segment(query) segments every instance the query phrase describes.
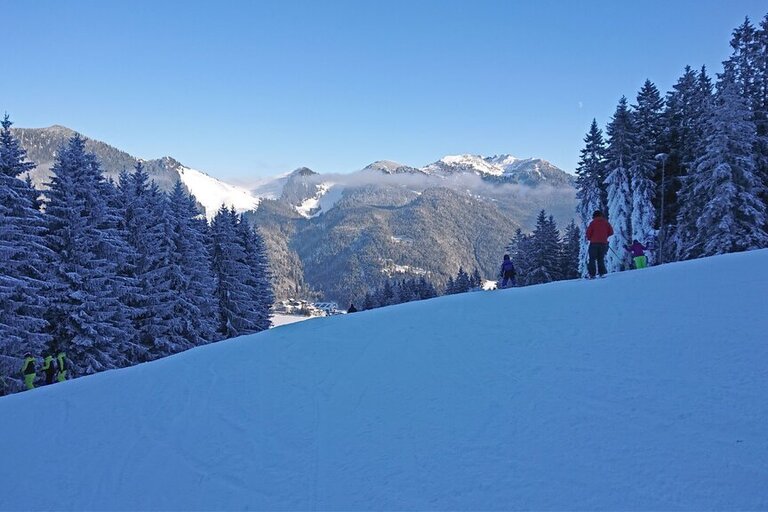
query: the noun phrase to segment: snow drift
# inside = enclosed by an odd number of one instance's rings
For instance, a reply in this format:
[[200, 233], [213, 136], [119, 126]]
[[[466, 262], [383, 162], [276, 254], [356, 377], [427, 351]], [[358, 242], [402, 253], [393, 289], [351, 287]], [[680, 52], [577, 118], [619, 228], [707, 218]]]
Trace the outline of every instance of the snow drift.
[[768, 284], [768, 249], [615, 274], [603, 280], [562, 282], [528, 288], [459, 295], [343, 316], [307, 321], [189, 351], [163, 360], [84, 378], [0, 399], [0, 509], [177, 510], [304, 509], [768, 509], [768, 347], [764, 297]]

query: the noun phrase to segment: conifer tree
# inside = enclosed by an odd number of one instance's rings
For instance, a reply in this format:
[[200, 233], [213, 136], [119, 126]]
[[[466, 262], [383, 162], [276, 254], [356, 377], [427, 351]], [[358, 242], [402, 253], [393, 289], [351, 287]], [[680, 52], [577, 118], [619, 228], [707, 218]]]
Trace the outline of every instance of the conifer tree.
[[214, 299], [214, 278], [211, 268], [210, 250], [207, 243], [208, 225], [198, 210], [194, 197], [185, 191], [180, 181], [177, 181], [168, 198], [170, 213], [173, 225], [171, 239], [174, 247], [173, 262], [175, 272], [171, 290], [176, 294], [175, 317], [178, 323], [176, 330], [191, 346], [196, 346], [217, 340], [216, 327], [216, 303]]
[[632, 118], [636, 135], [630, 168], [630, 175], [632, 195], [632, 204], [630, 221], [632, 237], [644, 243], [648, 240], [655, 239], [656, 212], [655, 208], [657, 164], [656, 156], [661, 150], [660, 141], [662, 130], [663, 101], [657, 88], [651, 81], [647, 79], [638, 95]]
[[768, 14], [766, 14], [761, 21], [755, 37], [754, 52], [754, 65], [756, 69], [754, 79], [754, 91], [752, 101], [753, 120], [756, 128], [757, 146], [757, 154], [759, 158], [757, 164], [763, 189], [762, 198], [764, 203], [768, 205]]
[[252, 230], [246, 226], [241, 225], [242, 221], [234, 210], [222, 206], [214, 218], [211, 226], [212, 236], [212, 266], [216, 280], [216, 296], [219, 307], [219, 322], [218, 331], [223, 337], [228, 338], [260, 331], [269, 326], [269, 312], [264, 309], [265, 292], [259, 289], [259, 273], [263, 271], [257, 257], [259, 251], [253, 245]]
[[76, 134], [58, 153], [50, 186], [46, 193], [48, 200], [45, 211], [46, 242], [57, 257], [53, 269], [56, 282], [51, 294], [51, 305], [46, 311], [54, 346], [67, 351], [72, 374], [89, 374], [111, 368], [124, 366], [129, 363], [134, 332], [123, 301], [131, 281], [119, 272], [125, 254], [129, 252], [124, 235], [119, 229], [119, 214], [107, 202], [107, 198], [114, 197], [114, 188], [104, 180], [96, 156], [85, 151], [85, 140]]
[[464, 293], [470, 290], [470, 277], [464, 269], [460, 267], [454, 280], [453, 293]]
[[693, 193], [697, 203], [692, 205], [697, 213], [696, 228], [691, 245], [688, 249], [688, 257], [705, 256], [754, 249], [768, 246], [768, 235], [763, 228], [766, 221], [766, 206], [759, 197], [760, 183], [757, 175], [754, 151], [756, 132], [747, 100], [739, 92], [738, 76], [726, 62], [726, 68], [718, 84], [717, 95], [706, 125], [706, 150], [696, 161], [695, 172], [691, 177]]
[[248, 224], [241, 216], [238, 222], [238, 231], [245, 253], [245, 264], [247, 269], [246, 280], [242, 284], [250, 289], [251, 297], [255, 300], [253, 315], [253, 320], [256, 332], [268, 329], [271, 324], [271, 311], [274, 300], [274, 296], [270, 278], [266, 247], [262, 238], [255, 229]]
[[684, 178], [690, 171], [697, 156], [697, 148], [701, 146], [695, 121], [701, 116], [702, 106], [699, 102], [697, 87], [697, 74], [687, 65], [684, 72], [673, 87], [673, 91], [667, 94], [666, 102], [667, 108], [664, 113], [663, 152], [668, 155], [664, 170], [663, 182], [658, 180], [659, 198], [663, 194], [664, 211], [662, 216], [666, 225], [664, 235], [664, 261], [669, 261], [671, 252], [678, 253], [679, 240], [677, 222], [680, 206], [679, 202], [680, 192]]
[[22, 174], [34, 168], [34, 163], [26, 161], [26, 152], [10, 131], [11, 123], [7, 114], [1, 123], [0, 140], [0, 377], [5, 383], [2, 388], [18, 389], [21, 385], [17, 375], [26, 351], [39, 357], [51, 340], [45, 332], [46, 325], [43, 315], [47, 305], [46, 294], [48, 266], [53, 258], [42, 237], [44, 228], [36, 199], [37, 194], [27, 181], [20, 179]]
[[384, 284], [380, 290], [380, 293], [377, 298], [377, 303], [378, 301], [380, 307], [392, 305], [395, 303], [395, 292], [391, 283], [388, 279]]
[[362, 307], [363, 310], [368, 310], [373, 309], [377, 306], [374, 299], [373, 295], [369, 292], [366, 292], [366, 293], [363, 300]]
[[471, 288], [481, 288], [483, 284], [483, 280], [480, 273], [479, 269], [475, 267], [471, 277]]
[[746, 101], [751, 113], [751, 120], [755, 125], [755, 139], [753, 151], [760, 190], [759, 195], [764, 203], [768, 202], [768, 91], [768, 15], [766, 15], [758, 28], [754, 27], [748, 18], [738, 27], [734, 31], [730, 42], [732, 53], [729, 59], [724, 63], [737, 87], [739, 93]]
[[[523, 286], [529, 284], [530, 277], [533, 266], [532, 243], [532, 237], [524, 233], [518, 227], [513, 238], [507, 248], [510, 258], [514, 265], [516, 273], [516, 282], [517, 286]], [[498, 279], [501, 280], [501, 274]]]
[[128, 241], [130, 246], [130, 271], [136, 287], [130, 298], [136, 335], [137, 361], [147, 361], [174, 353], [172, 334], [173, 313], [171, 304], [175, 297], [171, 290], [170, 262], [173, 250], [170, 240], [170, 220], [164, 197], [154, 184], [150, 184], [148, 175], [144, 169], [142, 163], [138, 162], [132, 174], [122, 173], [119, 182]]
[[581, 276], [580, 267], [581, 239], [582, 240], [581, 232], [573, 219], [566, 227], [562, 241], [560, 271], [561, 279], [576, 279]]
[[403, 280], [396, 281], [393, 287], [395, 296], [394, 302], [398, 304], [408, 302], [414, 299], [409, 288], [406, 279], [401, 279]]
[[608, 193], [608, 219], [614, 228], [614, 234], [609, 240], [609, 251], [606, 260], [606, 267], [609, 272], [619, 271], [627, 268], [626, 260], [617, 255], [624, 254], [624, 246], [628, 245], [632, 239], [631, 224], [632, 196], [629, 167], [632, 161], [632, 152], [636, 145], [637, 138], [625, 97], [622, 97], [611, 121], [607, 127], [607, 132], [609, 139], [607, 154], [607, 163], [608, 175], [606, 181]]
[[696, 77], [695, 93], [692, 101], [694, 106], [689, 123], [690, 129], [690, 144], [693, 160], [686, 166], [685, 173], [679, 177], [680, 187], [678, 194], [678, 210], [675, 229], [672, 241], [674, 245], [676, 259], [681, 260], [696, 257], [695, 241], [696, 233], [696, 223], [701, 211], [695, 189], [696, 159], [706, 151], [706, 127], [712, 114], [714, 97], [712, 81], [703, 66]]
[[457, 293], [455, 283], [453, 276], [449, 276], [448, 280], [446, 284], [445, 293], [443, 294], [448, 295], [449, 295]]
[[423, 276], [419, 278], [418, 286], [419, 292], [419, 299], [426, 299], [433, 298], [437, 296], [437, 292], [434, 285]]
[[536, 284], [545, 283], [561, 279], [560, 271], [561, 267], [560, 238], [553, 216], [547, 217], [545, 210], [541, 210], [537, 218], [537, 223], [531, 238], [531, 267], [528, 273], [528, 284]]

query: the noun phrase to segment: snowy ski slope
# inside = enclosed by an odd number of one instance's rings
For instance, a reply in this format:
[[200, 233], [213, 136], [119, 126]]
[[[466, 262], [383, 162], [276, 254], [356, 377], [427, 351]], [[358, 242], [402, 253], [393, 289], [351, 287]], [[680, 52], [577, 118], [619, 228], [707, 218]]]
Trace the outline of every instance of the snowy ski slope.
[[768, 510], [768, 333], [765, 298], [768, 287], [768, 250], [711, 258], [613, 275], [604, 280], [563, 282], [527, 288], [458, 295], [337, 317], [315, 319], [189, 351], [163, 360], [0, 398], [0, 510], [311, 510], [584, 509]]

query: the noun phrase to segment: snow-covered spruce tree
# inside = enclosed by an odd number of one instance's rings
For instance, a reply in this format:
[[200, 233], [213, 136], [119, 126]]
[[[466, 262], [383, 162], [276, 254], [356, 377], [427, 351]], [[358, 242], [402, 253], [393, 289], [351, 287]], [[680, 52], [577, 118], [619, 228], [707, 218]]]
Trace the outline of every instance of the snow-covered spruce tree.
[[217, 310], [214, 292], [215, 288], [211, 264], [210, 250], [207, 243], [208, 225], [198, 209], [194, 197], [187, 193], [180, 182], [176, 182], [168, 198], [171, 220], [173, 228], [171, 238], [174, 248], [172, 264], [174, 269], [174, 277], [171, 288], [176, 295], [174, 314], [176, 322], [173, 332], [183, 337], [192, 347], [216, 341]]
[[696, 159], [706, 151], [706, 126], [711, 115], [713, 96], [713, 86], [704, 66], [696, 76], [695, 90], [692, 100], [691, 116], [688, 122], [690, 137], [688, 145], [690, 149], [692, 160], [685, 163], [684, 173], [679, 176], [680, 189], [678, 193], [677, 202], [678, 209], [675, 227], [670, 241], [674, 248], [675, 254], [675, 259], [680, 260], [696, 257], [695, 240], [697, 218], [701, 211], [699, 204], [699, 199], [696, 195], [694, 178], [696, 163]]
[[394, 288], [388, 279], [384, 284], [378, 291], [376, 299], [380, 307], [392, 305], [395, 303], [395, 292]]
[[768, 205], [768, 14], [766, 14], [761, 21], [755, 37], [755, 55], [754, 64], [756, 69], [754, 87], [754, 94], [752, 101], [753, 120], [756, 127], [758, 164], [758, 170], [763, 188], [762, 199], [764, 203]]
[[368, 310], [373, 309], [378, 306], [377, 305], [372, 294], [370, 292], [366, 292], [362, 303], [362, 310]]
[[734, 72], [726, 62], [725, 70], [719, 81], [717, 93], [706, 127], [706, 150], [696, 161], [694, 174], [690, 177], [695, 201], [693, 208], [698, 212], [695, 231], [689, 251], [690, 256], [699, 257], [755, 249], [768, 246], [768, 235], [764, 229], [766, 221], [766, 204], [759, 198], [760, 184], [756, 171], [754, 151], [756, 134], [747, 100], [740, 95]]
[[96, 156], [85, 151], [85, 140], [76, 133], [59, 152], [53, 167], [53, 176], [46, 194], [48, 201], [45, 208], [46, 242], [57, 257], [52, 269], [56, 280], [47, 314], [53, 346], [66, 350], [71, 363], [70, 367], [74, 375], [88, 374], [128, 364], [134, 332], [121, 299], [127, 295], [128, 278], [120, 275], [119, 269], [125, 254], [130, 250], [119, 228], [119, 213], [108, 204], [106, 199], [115, 195], [112, 186], [104, 180]]
[[162, 205], [162, 196], [156, 188], [151, 188], [148, 175], [143, 168], [142, 163], [138, 162], [132, 174], [121, 173], [119, 186], [128, 241], [131, 248], [129, 260], [131, 274], [134, 279], [135, 290], [129, 295], [136, 338], [134, 359], [138, 362], [152, 360], [172, 353], [169, 344], [170, 319], [168, 312], [168, 302], [170, 298], [169, 279], [164, 273], [163, 263], [169, 258], [170, 248], [167, 236], [169, 219]]
[[34, 168], [36, 164], [26, 161], [26, 152], [10, 132], [11, 123], [7, 114], [1, 123], [0, 140], [0, 395], [21, 389], [20, 368], [26, 351], [40, 357], [51, 339], [45, 332], [46, 324], [42, 317], [47, 304], [46, 296], [47, 274], [52, 255], [46, 247], [42, 237], [44, 230], [41, 214], [37, 207], [36, 194], [28, 182], [21, 179], [22, 174]]
[[730, 69], [735, 83], [741, 96], [746, 100], [751, 112], [751, 120], [755, 125], [755, 141], [753, 150], [756, 168], [756, 173], [760, 183], [760, 190], [759, 194], [764, 203], [768, 201], [768, 18], [766, 14], [758, 28], [754, 27], [748, 18], [738, 27], [734, 31], [730, 42], [732, 53], [725, 65]]
[[[524, 233], [518, 227], [513, 238], [507, 247], [507, 251], [514, 265], [516, 273], [515, 279], [517, 286], [524, 286], [530, 284], [530, 277], [533, 266], [532, 255], [532, 236]], [[501, 280], [500, 271], [497, 279]]]
[[256, 331], [267, 330], [271, 325], [271, 312], [274, 301], [274, 297], [269, 270], [269, 265], [265, 243], [259, 233], [240, 216], [238, 224], [238, 233], [245, 252], [245, 263], [248, 270], [247, 279], [245, 283], [252, 291], [255, 300], [254, 321]]
[[530, 257], [531, 265], [527, 280], [528, 284], [536, 284], [545, 283], [561, 279], [561, 266], [560, 237], [554, 220], [552, 216], [547, 217], [546, 212], [542, 209], [537, 218], [537, 222], [531, 238], [530, 249]]
[[147, 348], [149, 359], [155, 359], [171, 355], [195, 346], [183, 333], [183, 321], [177, 316], [179, 309], [178, 304], [182, 297], [179, 288], [179, 282], [184, 279], [183, 275], [185, 271], [180, 265], [174, 241], [175, 229], [175, 221], [166, 194], [160, 191], [157, 185], [152, 181], [146, 188], [143, 198], [154, 224], [147, 227], [147, 234], [153, 248], [143, 261], [145, 265], [137, 276], [147, 299], [145, 306], [145, 316], [137, 325], [142, 346]]
[[483, 284], [483, 280], [480, 273], [479, 268], [475, 267], [471, 276], [471, 280], [470, 287], [473, 288], [481, 288]]
[[455, 283], [453, 276], [449, 276], [448, 280], [447, 281], [444, 293], [444, 295], [449, 295], [457, 293]]
[[632, 241], [631, 225], [632, 197], [629, 166], [631, 162], [632, 152], [636, 145], [636, 135], [626, 98], [622, 96], [612, 119], [606, 129], [609, 139], [606, 155], [606, 165], [608, 173], [606, 180], [608, 195], [608, 219], [614, 228], [614, 234], [609, 240], [609, 250], [606, 260], [606, 266], [609, 273], [628, 269], [627, 258], [621, 257], [625, 252], [624, 247]]
[[160, 192], [155, 183], [149, 183], [147, 174], [139, 162], [133, 173], [120, 181], [126, 203], [126, 222], [136, 257], [132, 267], [138, 286], [135, 321], [139, 345], [143, 349], [142, 360], [149, 360], [173, 354], [215, 340], [216, 312], [214, 297], [214, 281], [208, 248], [206, 243], [207, 223], [200, 216], [194, 199], [177, 182], [170, 197]]
[[395, 300], [397, 304], [409, 302], [416, 299], [414, 291], [412, 287], [412, 283], [410, 280], [402, 279], [396, 283], [395, 287]]
[[418, 295], [419, 299], [426, 299], [433, 298], [437, 296], [437, 292], [435, 286], [423, 276], [418, 279], [418, 286], [417, 288], [419, 292]]
[[560, 275], [562, 279], [576, 279], [581, 276], [580, 269], [580, 256], [582, 241], [581, 231], [573, 219], [566, 227], [565, 232], [562, 238], [561, 256], [560, 263]]
[[[578, 204], [577, 211], [580, 221], [581, 231], [585, 232], [594, 211], [599, 210], [605, 212], [607, 207], [607, 191], [605, 183], [606, 174], [605, 159], [606, 148], [602, 132], [598, 127], [596, 120], [593, 119], [590, 129], [584, 139], [585, 146], [581, 151], [581, 156], [576, 172], [577, 176], [576, 183]], [[578, 262], [579, 274], [587, 276], [588, 242], [584, 238], [580, 243]]]
[[212, 266], [216, 282], [216, 296], [219, 306], [219, 323], [218, 330], [224, 338], [228, 338], [260, 331], [269, 326], [269, 310], [264, 310], [265, 293], [258, 288], [259, 274], [263, 269], [258, 265], [254, 268], [254, 249], [247, 246], [244, 227], [240, 226], [242, 221], [234, 210], [222, 206], [215, 216], [211, 225], [212, 239]]
[[454, 280], [454, 293], [464, 293], [470, 290], [470, 277], [468, 273], [461, 267], [460, 267]]
[[664, 213], [663, 217], [666, 228], [664, 232], [664, 261], [676, 260], [678, 251], [677, 220], [679, 212], [679, 194], [684, 176], [688, 174], [697, 156], [697, 148], [701, 146], [696, 125], [697, 119], [701, 118], [702, 106], [699, 102], [697, 87], [697, 74], [687, 65], [684, 72], [673, 87], [673, 90], [667, 93], [666, 102], [667, 107], [664, 113], [663, 147], [662, 152], [667, 154], [668, 158], [664, 167], [664, 180], [658, 179], [657, 184], [660, 199], [663, 192]]
[[[656, 181], [658, 162], [656, 156], [660, 151], [660, 137], [663, 129], [662, 116], [664, 103], [657, 88], [650, 80], [646, 80], [637, 97], [637, 102], [632, 113], [633, 124], [636, 134], [630, 169], [630, 175], [632, 195], [632, 205], [630, 222], [632, 236], [645, 244], [656, 238]], [[647, 255], [649, 263], [653, 263], [654, 253], [650, 251]]]

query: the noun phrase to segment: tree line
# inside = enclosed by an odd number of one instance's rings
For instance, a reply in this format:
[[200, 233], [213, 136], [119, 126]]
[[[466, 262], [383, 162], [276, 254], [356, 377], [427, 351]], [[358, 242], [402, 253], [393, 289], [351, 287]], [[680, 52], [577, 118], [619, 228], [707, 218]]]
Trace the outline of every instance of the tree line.
[[547, 215], [545, 210], [541, 210], [537, 218], [536, 225], [532, 233], [528, 234], [524, 233], [518, 228], [514, 236], [507, 247], [507, 251], [514, 264], [516, 272], [516, 286], [523, 286], [539, 284], [555, 281], [579, 278], [579, 249], [581, 238], [581, 232], [573, 220], [566, 227], [562, 236], [552, 215]]
[[433, 298], [438, 296], [462, 293], [481, 289], [483, 282], [480, 272], [476, 267], [471, 274], [460, 267], [455, 277], [450, 275], [445, 287], [441, 288], [436, 286], [424, 276], [417, 278], [409, 278], [385, 281], [383, 285], [367, 292], [364, 296], [360, 310], [367, 310], [402, 303]]
[[[689, 66], [664, 98], [650, 79], [645, 82], [632, 105], [622, 96], [604, 134], [594, 119], [586, 136], [577, 171], [578, 211], [583, 231], [596, 209], [605, 212], [615, 231], [606, 262], [609, 271], [623, 270], [629, 267], [622, 248], [636, 239], [651, 246], [650, 263], [661, 263], [768, 247], [768, 218], [765, 211], [768, 200], [768, 18], [767, 14], [756, 28], [748, 18], [734, 31], [730, 42], [732, 53], [714, 82], [704, 67], [696, 71]], [[585, 275], [587, 244], [582, 239], [580, 251], [580, 273]]]
[[20, 389], [20, 368], [26, 352], [36, 357], [66, 351], [71, 375], [80, 376], [164, 357], [196, 346], [269, 328], [273, 296], [264, 244], [259, 234], [233, 210], [222, 207], [209, 225], [192, 197], [178, 181], [170, 192], [163, 192], [151, 180], [140, 162], [131, 172], [123, 171], [117, 183], [104, 179], [97, 157], [85, 150], [85, 139], [76, 134], [57, 153], [49, 186], [42, 195], [21, 177], [36, 166], [26, 160], [26, 152], [10, 132], [11, 123], [6, 114], [0, 133], [0, 394]]

